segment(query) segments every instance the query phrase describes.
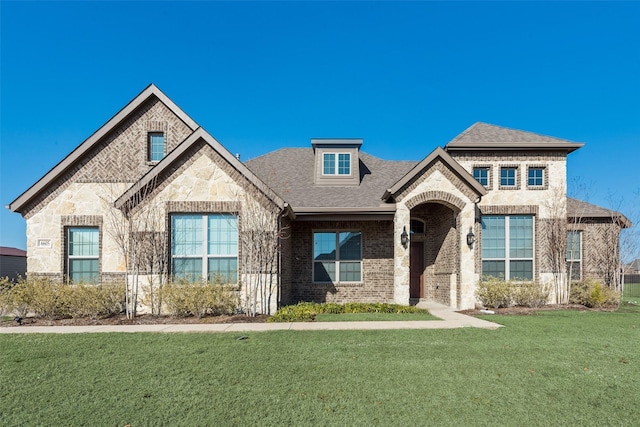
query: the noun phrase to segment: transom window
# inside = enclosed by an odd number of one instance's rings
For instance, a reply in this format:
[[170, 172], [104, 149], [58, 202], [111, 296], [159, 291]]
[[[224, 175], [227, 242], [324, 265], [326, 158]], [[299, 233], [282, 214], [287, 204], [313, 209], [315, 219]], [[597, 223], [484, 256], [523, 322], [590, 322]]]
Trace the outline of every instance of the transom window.
[[502, 277], [506, 280], [533, 280], [533, 217], [524, 215], [512, 216], [482, 216], [482, 276]]
[[313, 282], [320, 283], [359, 282], [362, 280], [362, 268], [361, 231], [322, 231], [313, 233], [314, 249]]
[[99, 229], [96, 227], [69, 227], [67, 230], [68, 253], [67, 266], [67, 273], [68, 279], [72, 282], [91, 282], [96, 283], [99, 279]]
[[218, 213], [214, 214], [176, 214], [171, 216], [171, 238], [172, 272], [174, 277], [191, 281], [198, 281], [204, 279], [210, 282], [229, 283], [237, 283], [238, 259], [238, 221], [236, 215], [225, 213]]
[[500, 170], [500, 186], [509, 186], [511, 187], [516, 186], [516, 178], [517, 168], [513, 167], [502, 167]]
[[474, 167], [473, 170], [473, 176], [479, 183], [485, 187], [489, 187], [489, 168], [487, 167]]
[[323, 153], [323, 175], [350, 175], [351, 157], [351, 153]]
[[542, 187], [544, 184], [544, 168], [540, 167], [532, 167], [528, 169], [528, 186], [533, 187]]
[[567, 266], [567, 272], [571, 280], [581, 280], [581, 231], [569, 231], [567, 234], [567, 252], [566, 256]]
[[410, 222], [410, 233], [413, 234], [424, 234], [425, 232], [425, 222], [419, 219], [411, 219]]
[[155, 162], [160, 161], [164, 157], [165, 147], [165, 140], [163, 132], [150, 132], [148, 135], [148, 161]]

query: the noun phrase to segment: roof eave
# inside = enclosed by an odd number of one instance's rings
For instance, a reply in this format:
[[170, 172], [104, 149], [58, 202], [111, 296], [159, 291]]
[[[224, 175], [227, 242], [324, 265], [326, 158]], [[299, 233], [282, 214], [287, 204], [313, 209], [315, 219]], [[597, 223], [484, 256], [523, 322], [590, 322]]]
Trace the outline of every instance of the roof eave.
[[520, 143], [483, 143], [479, 144], [465, 143], [450, 143], [445, 146], [445, 151], [521, 151], [525, 150], [530, 151], [564, 151], [570, 153], [584, 146], [584, 143], [530, 143], [522, 142]]

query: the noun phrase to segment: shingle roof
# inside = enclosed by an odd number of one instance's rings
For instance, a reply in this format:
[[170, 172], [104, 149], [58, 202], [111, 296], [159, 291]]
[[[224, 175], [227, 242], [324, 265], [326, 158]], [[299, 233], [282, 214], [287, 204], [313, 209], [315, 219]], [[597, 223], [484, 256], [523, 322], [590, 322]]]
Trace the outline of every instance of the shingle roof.
[[418, 163], [414, 161], [391, 161], [383, 160], [363, 152], [359, 153], [361, 180], [360, 186], [331, 187], [314, 185], [314, 153], [312, 148], [283, 148], [248, 161], [244, 164], [251, 170], [267, 185], [291, 205], [295, 212], [312, 210], [317, 207], [319, 212], [322, 208], [335, 208], [373, 210], [384, 206], [382, 199], [383, 193]]
[[621, 225], [625, 228], [631, 227], [631, 222], [622, 214], [616, 211], [611, 210], [595, 205], [576, 199], [567, 197], [567, 216], [571, 218], [608, 218], [620, 221]]
[[5, 256], [27, 257], [27, 252], [23, 250], [17, 248], [9, 247], [0, 247], [0, 255]]
[[583, 146], [583, 144], [574, 142], [567, 140], [519, 130], [497, 126], [481, 122], [477, 122], [456, 137], [445, 146], [445, 150], [466, 150], [470, 149], [474, 150], [485, 149], [534, 149], [538, 148], [565, 150], [569, 152], [573, 151]]

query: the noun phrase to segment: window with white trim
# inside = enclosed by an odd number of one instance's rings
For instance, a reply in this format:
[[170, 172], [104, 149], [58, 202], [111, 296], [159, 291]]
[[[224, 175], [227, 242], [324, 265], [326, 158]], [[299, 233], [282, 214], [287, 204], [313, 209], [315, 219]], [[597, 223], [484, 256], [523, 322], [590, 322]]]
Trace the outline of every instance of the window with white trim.
[[67, 227], [67, 276], [70, 281], [75, 283], [86, 282], [97, 283], [99, 280], [99, 227]]
[[214, 214], [172, 214], [171, 219], [171, 242], [172, 274], [176, 278], [194, 281], [205, 279], [210, 282], [233, 284], [237, 283], [238, 261], [238, 219], [236, 215], [227, 213], [216, 213]]
[[165, 151], [165, 137], [163, 132], [148, 132], [148, 151], [147, 160], [151, 162], [156, 162], [160, 161], [164, 157]]
[[544, 173], [545, 169], [542, 167], [530, 167], [528, 170], [528, 178], [527, 182], [529, 187], [544, 187]]
[[504, 278], [506, 280], [533, 280], [533, 258], [534, 250], [533, 246], [534, 226], [533, 216], [527, 215], [513, 215], [509, 216], [487, 215], [482, 217], [482, 275]]
[[359, 282], [362, 280], [362, 233], [359, 231], [318, 231], [313, 233], [313, 255], [314, 259], [313, 268], [313, 282], [318, 283]]
[[517, 185], [517, 181], [516, 177], [517, 173], [517, 167], [500, 167], [500, 187], [514, 187]]
[[485, 187], [489, 188], [489, 168], [487, 167], [474, 167], [473, 170], [473, 176], [479, 183]]
[[351, 174], [351, 153], [323, 153], [323, 175], [330, 175], [347, 176]]
[[571, 280], [579, 281], [581, 278], [581, 231], [567, 231], [567, 252], [566, 256], [567, 268], [567, 273]]

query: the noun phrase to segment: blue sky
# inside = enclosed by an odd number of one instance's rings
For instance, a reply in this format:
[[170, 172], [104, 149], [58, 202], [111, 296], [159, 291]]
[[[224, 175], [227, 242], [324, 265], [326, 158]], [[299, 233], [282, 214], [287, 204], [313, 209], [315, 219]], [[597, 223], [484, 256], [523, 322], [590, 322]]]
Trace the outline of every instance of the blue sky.
[[[0, 7], [0, 203], [8, 205], [152, 82], [232, 152], [246, 160], [284, 146], [307, 147], [311, 137], [364, 137], [363, 151], [387, 159], [420, 160], [438, 146], [442, 146], [477, 120], [586, 143], [585, 147], [570, 155], [568, 170], [570, 190], [592, 203], [635, 212], [640, 199], [640, 132], [640, 2], [274, 2], [1, 2]], [[25, 248], [25, 223], [21, 216], [2, 208], [0, 216], [0, 245]], [[576, 180], [586, 183], [587, 191], [577, 191]]]

